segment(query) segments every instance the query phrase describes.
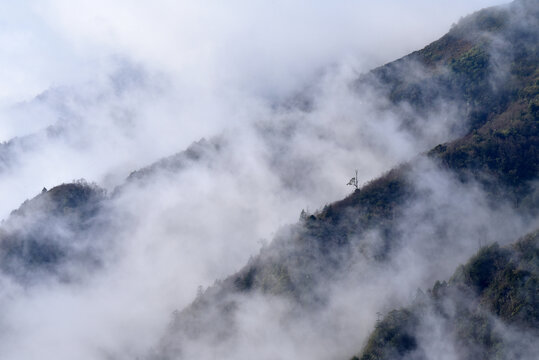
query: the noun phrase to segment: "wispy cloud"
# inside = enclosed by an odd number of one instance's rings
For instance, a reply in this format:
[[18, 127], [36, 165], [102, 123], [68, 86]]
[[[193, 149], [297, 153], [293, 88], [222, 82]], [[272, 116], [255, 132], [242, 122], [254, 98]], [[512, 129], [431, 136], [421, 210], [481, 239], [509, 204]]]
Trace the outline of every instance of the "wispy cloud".
[[[0, 146], [8, 161], [0, 169], [0, 188], [4, 195], [0, 215], [5, 218], [11, 210], [46, 187], [84, 177], [112, 191], [132, 171], [181, 150], [202, 137], [222, 140], [222, 147], [180, 172], [156, 172], [148, 184], [132, 183], [109, 201], [115, 224], [103, 241], [109, 241], [112, 261], [81, 284], [51, 283], [25, 290], [10, 282], [0, 300], [7, 309], [1, 323], [6, 335], [1, 341], [5, 359], [45, 357], [92, 359], [113, 355], [128, 358], [148, 351], [166, 327], [172, 310], [190, 303], [199, 285], [206, 286], [241, 267], [281, 225], [296, 221], [302, 208], [313, 210], [350, 192], [345, 184], [357, 167], [363, 183], [435, 144], [454, 136], [454, 125], [460, 121], [453, 103], [434, 111], [420, 134], [402, 128], [402, 113], [410, 109], [391, 107], [375, 90], [358, 97], [348, 84], [360, 73], [420, 47], [442, 35], [459, 16], [496, 1], [456, 1], [449, 7], [429, 1], [336, 2], [331, 4], [320, 1], [262, 2], [163, 1], [150, 4], [142, 1], [92, 2], [52, 0], [4, 5], [3, 17], [13, 16], [0, 40], [7, 55], [2, 57], [0, 141], [10, 141]], [[269, 337], [285, 345], [290, 357], [311, 352], [312, 344], [327, 335], [322, 328], [305, 333], [315, 319], [302, 319], [297, 326], [282, 319], [289, 305], [278, 299], [260, 301], [245, 298], [245, 312], [240, 319], [242, 338], [256, 344], [241, 348], [246, 359]], [[326, 317], [342, 320], [353, 306], [335, 297]], [[311, 109], [285, 105], [298, 94], [307, 95]], [[341, 334], [367, 325], [334, 323], [329, 328]], [[351, 343], [332, 338], [315, 348], [325, 354], [331, 344], [348, 344], [343, 351], [353, 348]], [[354, 293], [348, 297], [374, 306], [380, 298]], [[442, 194], [433, 200], [449, 203], [454, 215], [459, 207]], [[433, 173], [417, 186], [430, 187], [437, 179]], [[256, 313], [269, 322], [266, 331], [257, 322]], [[281, 338], [283, 321], [293, 341]], [[361, 312], [366, 324], [372, 324], [374, 315]], [[271, 346], [264, 347], [268, 359], [273, 355]], [[421, 216], [422, 207], [409, 216]], [[485, 220], [490, 213], [473, 219]], [[374, 289], [381, 284], [364, 284]]]

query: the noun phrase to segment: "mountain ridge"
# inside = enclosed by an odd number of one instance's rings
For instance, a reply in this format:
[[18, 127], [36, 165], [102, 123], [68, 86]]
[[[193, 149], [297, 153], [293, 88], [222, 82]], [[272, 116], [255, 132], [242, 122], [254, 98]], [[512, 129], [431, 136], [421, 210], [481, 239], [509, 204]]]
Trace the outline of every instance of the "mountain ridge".
[[[391, 256], [399, 230], [392, 223], [405, 210], [401, 207], [409, 198], [417, 195], [409, 182], [412, 161], [388, 172], [386, 175], [374, 180], [346, 198], [328, 205], [315, 214], [304, 214], [301, 223], [287, 230], [286, 239], [275, 238], [271, 249], [264, 250], [245, 267], [236, 274], [219, 283], [218, 289], [209, 288], [191, 307], [177, 314], [162, 345], [164, 351], [155, 358], [181, 355], [180, 338], [189, 336], [190, 329], [197, 328], [196, 317], [203, 319], [195, 333], [200, 333], [206, 324], [218, 322], [219, 316], [230, 320], [236, 307], [234, 300], [222, 300], [237, 292], [249, 292], [256, 289], [268, 294], [283, 295], [295, 299], [304, 307], [324, 303], [324, 296], [314, 290], [321, 280], [315, 278], [322, 268], [326, 282], [337, 277], [355, 247], [350, 239], [377, 228], [381, 238], [373, 256], [383, 262]], [[454, 65], [451, 69], [457, 78], [456, 83], [464, 94], [464, 100], [473, 106], [465, 111], [472, 126], [467, 135], [452, 142], [439, 145], [426, 153], [442, 168], [456, 173], [458, 181], [464, 184], [479, 183], [486, 190], [488, 201], [492, 206], [501, 201], [509, 201], [513, 207], [527, 213], [528, 218], [533, 219], [537, 210], [537, 199], [535, 187], [531, 181], [537, 178], [537, 116], [534, 105], [538, 95], [534, 85], [537, 81], [537, 42], [530, 42], [531, 49], [523, 51], [525, 55], [513, 62], [512, 69], [516, 76], [505, 83], [505, 87], [492, 89], [488, 79], [493, 69], [488, 63], [487, 53], [467, 50], [460, 52], [461, 58], [442, 60]], [[505, 14], [509, 19], [519, 12], [519, 6], [532, 6], [532, 14], [537, 14], [537, 5], [532, 2], [515, 2], [512, 6], [484, 10], [461, 21], [468, 28], [475, 18], [489, 25], [483, 29], [493, 29], [501, 33], [504, 24], [509, 24], [508, 37], [512, 38], [521, 31], [528, 33], [525, 37], [537, 38], [537, 24], [530, 29], [512, 28], [510, 22], [495, 21], [498, 16]], [[398, 81], [396, 86], [388, 88], [394, 102], [407, 101], [420, 110], [434, 101], [429, 94], [418, 93], [428, 101], [417, 101], [413, 86], [403, 86]], [[376, 70], [362, 78], [372, 82], [372, 76], [382, 73], [382, 82], [392, 83], [383, 69], [401, 68], [402, 59]], [[442, 95], [453, 88], [452, 79], [438, 79], [434, 73], [434, 88], [442, 86]], [[521, 71], [523, 65], [535, 63], [535, 69]], [[451, 36], [459, 33], [459, 24], [451, 30]], [[421, 50], [436, 48], [440, 44], [436, 42]], [[528, 90], [514, 92], [514, 85]], [[489, 15], [494, 11], [495, 20], [489, 22]], [[484, 74], [477, 76], [475, 69], [481, 69]], [[492, 102], [502, 104], [491, 109]], [[227, 338], [221, 332], [216, 338]], [[484, 34], [475, 38], [482, 42]], [[204, 313], [215, 314], [209, 318]], [[515, 143], [521, 147], [514, 150]], [[484, 43], [473, 45], [481, 47]]]
[[[182, 357], [183, 343], [208, 339], [217, 344], [228, 341], [234, 334], [236, 317], [242, 310], [238, 297], [248, 294], [259, 294], [284, 298], [292, 304], [293, 311], [315, 314], [330, 302], [324, 288], [326, 284], [340, 281], [359, 259], [383, 266], [397, 257], [402, 249], [413, 243], [410, 229], [403, 229], [403, 222], [416, 210], [414, 204], [418, 202], [436, 202], [436, 187], [423, 185], [419, 179], [435, 173], [449, 179], [445, 191], [459, 190], [453, 194], [456, 200], [474, 196], [479, 187], [480, 199], [493, 208], [504, 206], [519, 214], [533, 228], [539, 207], [539, 193], [535, 181], [539, 172], [538, 137], [539, 88], [537, 6], [536, 2], [520, 0], [508, 6], [486, 9], [463, 19], [445, 36], [422, 49], [361, 76], [350, 85], [359, 95], [368, 87], [374, 87], [394, 105], [408, 108], [402, 127], [419, 133], [429, 120], [429, 114], [444, 103], [464, 104], [460, 110], [462, 122], [457, 125], [467, 129], [463, 136], [438, 145], [366, 184], [343, 199], [334, 202], [311, 214], [303, 212], [298, 223], [282, 228], [270, 245], [265, 246], [243, 268], [200, 293], [189, 307], [175, 312], [166, 333], [149, 358], [162, 359]], [[98, 188], [82, 184], [65, 184], [47, 191], [12, 213], [14, 218], [28, 211], [43, 196], [51, 197], [53, 206], [44, 210], [46, 217], [71, 220], [71, 211], [84, 215], [74, 217], [73, 226], [82, 226], [98, 216], [100, 205], [122, 190], [120, 185], [109, 198]], [[152, 173], [160, 171], [175, 172], [219, 151], [222, 144], [219, 139], [197, 141], [184, 151], [129, 174], [125, 184], [149, 181]], [[455, 205], [447, 199], [418, 214], [418, 223], [432, 224], [433, 247], [441, 252], [448, 251], [444, 241], [452, 240], [451, 228], [459, 224], [451, 221], [436, 223], [429, 212], [440, 212]], [[388, 322], [417, 322], [410, 311], [395, 312]], [[66, 255], [59, 251], [43, 261], [45, 270], [55, 274], [54, 263]], [[412, 349], [414, 341], [409, 334], [401, 334], [405, 354]], [[507, 58], [497, 46], [499, 41], [511, 44], [511, 57]], [[506, 64], [510, 76], [499, 76]], [[25, 238], [16, 232], [13, 238], [25, 242]], [[528, 22], [527, 26], [520, 26], [521, 15]], [[2, 245], [10, 235], [2, 231]], [[37, 253], [48, 254], [48, 250], [37, 247]], [[17, 251], [5, 250], [6, 256], [13, 256]], [[24, 261], [27, 254], [22, 251], [17, 257]], [[435, 285], [431, 293], [440, 292], [440, 285]], [[486, 234], [483, 240], [488, 243], [494, 240]], [[70, 203], [71, 195], [82, 198]], [[522, 15], [522, 6], [529, 11]]]

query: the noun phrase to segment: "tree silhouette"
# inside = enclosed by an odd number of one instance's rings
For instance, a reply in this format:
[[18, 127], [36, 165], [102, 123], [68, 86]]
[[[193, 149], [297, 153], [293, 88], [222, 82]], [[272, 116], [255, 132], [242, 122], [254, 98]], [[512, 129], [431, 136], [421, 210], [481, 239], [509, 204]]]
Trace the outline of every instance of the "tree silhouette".
[[356, 170], [355, 173], [356, 173], [355, 177], [351, 178], [347, 185], [352, 186], [354, 186], [357, 191], [358, 187], [358, 170]]

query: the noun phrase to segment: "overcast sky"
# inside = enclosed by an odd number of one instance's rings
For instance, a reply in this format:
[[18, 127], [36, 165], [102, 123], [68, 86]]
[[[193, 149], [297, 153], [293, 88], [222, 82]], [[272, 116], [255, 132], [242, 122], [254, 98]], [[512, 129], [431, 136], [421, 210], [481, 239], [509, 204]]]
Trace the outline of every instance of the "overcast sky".
[[402, 55], [437, 38], [462, 16], [480, 8], [502, 3], [495, 0], [457, 0], [452, 2], [419, 0], [412, 1], [386, 0], [379, 1], [347, 0], [329, 2], [316, 0], [276, 1], [181, 1], [97, 0], [91, 1], [69, 0], [5, 0], [0, 5], [0, 84], [0, 104], [4, 105], [29, 99], [50, 87], [75, 83], [106, 71], [106, 63], [113, 57], [122, 57], [160, 71], [171, 73], [200, 90], [223, 86], [239, 88], [245, 91], [276, 95], [291, 89], [328, 64], [348, 60], [369, 67]]
[[[41, 188], [83, 177], [109, 188], [116, 185], [130, 172], [159, 158], [183, 149], [193, 141], [220, 133], [235, 124], [251, 120], [260, 114], [250, 105], [281, 100], [301, 90], [330, 66], [347, 68], [348, 73], [360, 73], [420, 48], [444, 34], [460, 17], [484, 7], [502, 3], [496, 0], [457, 0], [452, 2], [419, 0], [411, 1], [386, 0], [380, 1], [283, 1], [203, 1], [73, 0], [7, 0], [0, 3], [0, 142], [36, 133], [59, 120], [79, 121], [69, 141], [33, 145], [34, 152], [20, 156], [17, 171], [0, 173], [0, 190], [11, 195], [0, 210], [2, 217], [21, 202], [37, 193]], [[110, 83], [111, 76], [116, 76], [114, 86], [123, 86], [135, 77], [135, 90], [122, 98], [115, 95]], [[48, 91], [50, 97], [36, 101], [34, 97]]]
[[[0, 329], [15, 329], [0, 334], [0, 355], [13, 359], [29, 358], [92, 359], [103, 349], [121, 353], [127, 348], [146, 352], [167, 325], [171, 312], [190, 303], [199, 285], [207, 286], [241, 268], [283, 224], [296, 222], [302, 208], [313, 211], [350, 193], [346, 183], [358, 168], [360, 185], [438, 143], [449, 140], [456, 121], [451, 104], [430, 116], [419, 136], [402, 131], [400, 110], [382, 110], [374, 97], [358, 98], [346, 85], [359, 74], [422, 47], [442, 36], [459, 18], [484, 7], [503, 3], [495, 0], [332, 1], [312, 0], [241, 1], [105, 0], [5, 0], [0, 2], [0, 143], [19, 137], [8, 146], [0, 144], [0, 219], [46, 187], [84, 177], [111, 191], [132, 171], [184, 149], [202, 137], [223, 136], [227, 146], [179, 174], [159, 174], [146, 186], [133, 186], [112, 202], [118, 232], [105, 239], [118, 253], [118, 260], [81, 286], [60, 283], [27, 290], [0, 287], [0, 302], [9, 316], [0, 319]], [[280, 110], [275, 104], [307, 89], [313, 90], [316, 108], [310, 112]], [[489, 208], [468, 219], [474, 228], [493, 218]], [[461, 198], [440, 196], [442, 203], [454, 201], [459, 222]], [[304, 344], [309, 353], [313, 338]], [[444, 183], [431, 175], [433, 184]]]

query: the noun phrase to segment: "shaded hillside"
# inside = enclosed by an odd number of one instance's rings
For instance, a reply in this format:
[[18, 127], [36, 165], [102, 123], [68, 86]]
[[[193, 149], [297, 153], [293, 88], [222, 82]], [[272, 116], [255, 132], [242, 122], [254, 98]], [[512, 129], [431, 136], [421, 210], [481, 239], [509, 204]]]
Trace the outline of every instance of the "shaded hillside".
[[[445, 349], [451, 349], [452, 353], [444, 353], [445, 356], [455, 356], [460, 359], [530, 359], [537, 355], [539, 332], [539, 232], [535, 232], [510, 246], [502, 247], [496, 244], [483, 248], [464, 265], [460, 266], [449, 281], [437, 282], [427, 294], [419, 293], [414, 303], [406, 308], [391, 311], [379, 322], [367, 342], [361, 355], [353, 360], [398, 359], [408, 358], [419, 359], [435, 358], [443, 355], [434, 353], [433, 342], [446, 342]], [[429, 333], [435, 325], [442, 329], [436, 339]]]
[[[514, 153], [507, 156], [516, 164], [496, 164], [506, 173], [505, 180], [514, 184], [525, 182], [531, 178], [537, 169], [533, 160], [526, 169], [524, 160], [535, 156], [536, 143], [537, 91], [539, 53], [537, 46], [539, 42], [538, 25], [538, 6], [534, 1], [520, 0], [505, 6], [482, 10], [463, 19], [443, 37], [422, 49], [361, 76], [350, 85], [360, 95], [373, 92], [380, 98], [390, 99], [389, 104], [383, 101], [378, 106], [391, 106], [400, 114], [401, 127], [412, 133], [422, 133], [432, 120], [431, 115], [457, 108], [460, 121], [456, 122], [453, 134], [466, 135], [451, 153], [457, 155], [441, 154], [447, 143], [431, 151], [430, 155], [443, 157], [447, 161], [450, 156], [462, 158], [462, 141], [469, 145], [473, 141], [485, 143], [487, 138], [470, 137], [494, 130], [498, 138], [510, 143], [505, 147]], [[196, 141], [185, 150], [131, 173], [127, 182], [142, 181], [158, 171], [175, 173], [201, 161], [210, 161], [225, 145], [223, 138]], [[267, 138], [277, 137], [282, 141], [294, 141], [287, 136], [291, 129], [280, 130], [261, 125], [261, 130]], [[497, 161], [499, 149], [487, 149], [489, 159], [482, 160], [487, 164]], [[452, 168], [469, 167], [472, 171], [478, 169], [468, 164], [451, 164]], [[510, 138], [516, 132], [529, 139], [520, 144], [521, 138]], [[271, 159], [283, 166], [287, 164], [279, 151], [279, 159]], [[306, 112], [312, 111], [311, 107], [299, 104], [298, 108]], [[283, 151], [288, 150], [277, 140], [272, 146], [283, 146]], [[517, 119], [525, 118], [526, 128]], [[299, 181], [295, 179], [282, 179], [287, 182]], [[488, 139], [497, 141], [495, 136]], [[520, 179], [508, 179], [514, 176]]]
[[[537, 41], [538, 31], [536, 2], [518, 1], [509, 6], [484, 10], [464, 19], [443, 38], [422, 50], [363, 76], [354, 85], [360, 93], [364, 84], [377, 86], [396, 104], [409, 104], [418, 118], [426, 115], [442, 102], [460, 102], [466, 104], [462, 116], [471, 126], [469, 133], [460, 139], [436, 147], [425, 155], [458, 179], [461, 185], [480, 183], [492, 207], [508, 199], [517, 212], [531, 216], [537, 211], [537, 196], [532, 181], [537, 179], [538, 121], [536, 107], [538, 99]], [[394, 249], [405, 246], [408, 239], [402, 237], [399, 221], [421, 195], [413, 181], [418, 164], [424, 161], [420, 158], [403, 165], [364, 186], [343, 200], [331, 204], [315, 214], [302, 213], [299, 223], [282, 230], [269, 246], [265, 248], [239, 272], [209, 288], [188, 308], [176, 314], [167, 334], [156, 351], [155, 358], [175, 358], [181, 354], [182, 341], [203, 338], [216, 342], [223, 341], [234, 333], [234, 315], [238, 308], [234, 295], [255, 292], [284, 296], [305, 309], [323, 307], [327, 296], [323, 284], [335, 281], [346, 272], [358, 252], [383, 262], [391, 258]], [[500, 68], [499, 50], [495, 45], [501, 42], [512, 45], [507, 57], [502, 59], [507, 68]], [[371, 231], [376, 231], [378, 238], [376, 244], [366, 244], [363, 237]], [[437, 232], [437, 245], [451, 240], [441, 227]], [[415, 321], [408, 313], [395, 313], [396, 321]], [[411, 116], [406, 126], [419, 127], [422, 122]], [[419, 63], [427, 67], [412, 71]], [[413, 348], [413, 342], [405, 347]]]
[[151, 176], [158, 172], [177, 172], [203, 159], [209, 159], [211, 154], [218, 152], [223, 145], [222, 141], [219, 139], [213, 139], [212, 141], [208, 141], [204, 138], [191, 144], [186, 150], [160, 160], [148, 166], [133, 172], [129, 175], [126, 181], [128, 183], [136, 181], [148, 181]]
[[[461, 138], [435, 147], [427, 153], [429, 157], [440, 160], [441, 165], [458, 173], [463, 182], [474, 178], [489, 186], [487, 190], [508, 196], [517, 204], [533, 193], [530, 182], [538, 176], [539, 120], [537, 106], [539, 99], [539, 48], [539, 4], [531, 1], [517, 1], [506, 7], [486, 9], [464, 19], [444, 37], [423, 49], [395, 62], [374, 70], [361, 81], [375, 81], [386, 89], [395, 102], [406, 102], [419, 109], [435, 106], [436, 101], [427, 97], [433, 95], [432, 91], [425, 90], [416, 94], [421, 101], [417, 100], [412, 89], [416, 86], [432, 86], [445, 91], [434, 91], [436, 98], [444, 101], [449, 97], [459, 96], [467, 103], [474, 103], [475, 110], [467, 110], [467, 118], [474, 126]], [[369, 216], [394, 209], [400, 194], [405, 193], [403, 185], [406, 179], [404, 166], [369, 184], [362, 191], [332, 205], [322, 212], [321, 216], [333, 218], [335, 213], [340, 213], [343, 209], [359, 205], [367, 207]], [[411, 78], [404, 64], [412, 64], [416, 62], [437, 67], [460, 63], [464, 64], [462, 71], [450, 66], [443, 68], [444, 76], [450, 80], [478, 85], [474, 70], [479, 68], [485, 73], [482, 80], [484, 89], [475, 94], [468, 94], [461, 88], [452, 88], [441, 85], [436, 70], [419, 78]], [[494, 85], [489, 82], [498, 70], [488, 57], [494, 56], [488, 47], [494, 38], [513, 47], [505, 50], [513, 55], [504, 80]], [[466, 43], [467, 47], [480, 46], [487, 57], [484, 61], [471, 57], [456, 44]], [[485, 112], [477, 122], [477, 111]]]
[[[440, 145], [363, 186], [346, 198], [328, 205], [313, 214], [302, 212], [298, 223], [280, 230], [270, 245], [266, 246], [239, 271], [198, 294], [190, 306], [175, 313], [166, 333], [149, 358], [175, 359], [181, 356], [185, 344], [190, 341], [219, 344], [233, 337], [237, 327], [237, 316], [242, 310], [238, 297], [245, 295], [260, 295], [279, 297], [292, 305], [294, 311], [315, 314], [330, 302], [327, 287], [350, 275], [350, 270], [358, 259], [383, 267], [414, 240], [415, 226], [432, 226], [432, 236], [426, 240], [434, 254], [441, 257], [455, 239], [451, 230], [467, 220], [458, 217], [439, 223], [434, 220], [437, 216], [444, 218], [452, 203], [436, 200], [433, 188], [421, 187], [420, 181], [427, 177], [425, 162], [451, 185], [436, 184], [458, 201], [466, 198], [474, 190], [487, 198], [483, 206], [495, 208], [506, 204], [523, 219], [533, 219], [537, 212], [539, 197], [535, 186], [538, 174], [538, 131], [539, 97], [537, 2], [520, 0], [508, 6], [484, 10], [464, 19], [445, 36], [421, 50], [360, 77], [352, 86], [360, 94], [375, 88], [381, 98], [389, 98], [387, 105], [403, 112], [402, 128], [421, 133], [433, 114], [457, 105], [461, 120], [455, 133], [463, 133], [462, 137]], [[42, 274], [55, 275], [64, 280], [71, 276], [70, 265], [92, 268], [100, 263], [100, 232], [105, 231], [107, 199], [101, 189], [82, 183], [61, 185], [25, 203], [4, 222], [0, 230], [0, 267], [7, 274], [23, 282], [36, 281]], [[538, 327], [536, 322], [525, 322], [536, 316], [527, 296], [536, 284], [536, 255], [527, 260], [516, 256], [525, 252], [536, 254], [536, 237], [531, 240], [523, 240], [515, 248], [489, 247], [456, 274], [449, 284], [440, 283], [427, 295], [421, 297], [417, 304], [427, 304], [463, 342], [461, 347], [468, 348], [481, 344], [474, 356], [492, 356], [506, 340], [500, 340], [488, 310], [519, 331]], [[421, 340], [415, 332], [424, 325], [421, 313], [414, 307], [393, 311], [380, 324], [365, 351], [373, 356], [405, 356], [420, 348]], [[225, 145], [219, 140], [201, 140], [182, 152], [132, 173], [125, 183], [152, 181], [155, 173], [174, 173], [203, 160], [210, 160]], [[437, 294], [463, 308], [455, 319], [444, 308], [444, 301], [436, 302]], [[404, 229], [407, 220], [424, 202], [430, 206]], [[466, 237], [475, 240], [476, 231]]]
[[90, 234], [96, 225], [98, 213], [102, 210], [105, 194], [103, 190], [93, 185], [81, 181], [75, 183], [63, 184], [49, 190], [43, 189], [42, 193], [30, 200], [26, 201], [5, 220], [1, 223], [0, 232], [0, 267], [5, 273], [25, 282], [37, 281], [44, 274], [57, 274], [62, 278], [67, 274], [60, 274], [61, 267], [72, 263], [92, 265], [98, 261], [93, 252], [92, 248], [97, 242], [92, 239]]
[[521, 0], [506, 6], [485, 9], [463, 19], [440, 39], [422, 49], [360, 77], [354, 86], [361, 92], [366, 85], [376, 87], [395, 104], [407, 104], [413, 108], [406, 125], [420, 132], [422, 123], [417, 117], [427, 116], [432, 109], [441, 108], [449, 102], [459, 105], [462, 115], [468, 118], [468, 122], [472, 129], [477, 128], [504, 111], [517, 100], [528, 97], [522, 92], [525, 87], [534, 85], [537, 78], [536, 67], [538, 60], [538, 42], [537, 23], [539, 15], [538, 5], [535, 1]]

